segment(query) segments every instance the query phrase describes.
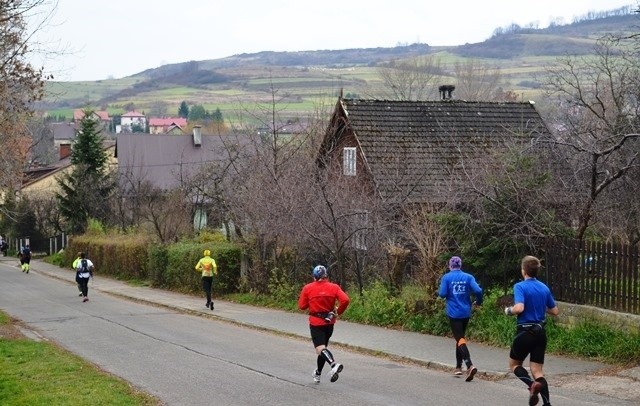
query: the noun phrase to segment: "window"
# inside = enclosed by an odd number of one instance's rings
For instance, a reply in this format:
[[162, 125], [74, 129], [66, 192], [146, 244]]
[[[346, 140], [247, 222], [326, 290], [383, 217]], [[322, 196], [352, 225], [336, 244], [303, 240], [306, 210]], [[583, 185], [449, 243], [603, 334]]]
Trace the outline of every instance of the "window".
[[356, 213], [352, 216], [352, 232], [353, 232], [351, 240], [352, 242], [352, 247], [358, 250], [367, 250], [366, 238], [368, 225], [368, 212], [364, 212]]
[[343, 150], [343, 174], [347, 176], [356, 176], [356, 147], [345, 147]]
[[205, 209], [201, 206], [197, 206], [199, 207], [196, 207], [193, 219], [194, 230], [196, 231], [204, 229], [207, 225], [208, 218], [208, 214]]

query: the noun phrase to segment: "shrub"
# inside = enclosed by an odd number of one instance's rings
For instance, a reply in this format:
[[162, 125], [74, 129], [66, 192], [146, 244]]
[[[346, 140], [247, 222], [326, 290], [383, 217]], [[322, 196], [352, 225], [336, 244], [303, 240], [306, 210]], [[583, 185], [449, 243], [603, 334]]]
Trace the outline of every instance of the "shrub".
[[173, 244], [167, 247], [166, 267], [163, 271], [163, 275], [155, 278], [162, 280], [163, 286], [182, 292], [196, 293], [201, 291], [201, 274], [195, 271], [195, 266], [201, 257], [204, 250], [209, 248], [218, 268], [218, 276], [214, 278], [214, 291], [221, 293], [228, 293], [237, 291], [240, 278], [240, 271], [242, 250], [240, 246], [226, 242], [213, 244], [211, 243], [205, 244], [195, 241], [186, 241]]
[[164, 274], [168, 264], [168, 251], [165, 245], [153, 244], [149, 247], [148, 256], [148, 275], [152, 286], [161, 287], [165, 286]]
[[351, 304], [345, 313], [345, 317], [353, 321], [380, 326], [401, 327], [409, 314], [405, 304], [401, 299], [391, 296], [387, 287], [380, 282], [375, 282], [368, 288], [364, 290], [362, 295], [357, 297], [351, 295]]
[[297, 310], [297, 302], [298, 296], [302, 287], [298, 284], [294, 283], [282, 269], [275, 268], [271, 270], [271, 276], [268, 285], [268, 290], [273, 301], [278, 304], [278, 307], [288, 310]]
[[105, 234], [87, 234], [71, 238], [64, 255], [66, 264], [71, 264], [78, 252], [85, 252], [95, 265], [97, 274], [102, 274], [131, 279], [147, 279], [148, 240], [143, 236], [137, 234], [129, 235], [114, 233]]

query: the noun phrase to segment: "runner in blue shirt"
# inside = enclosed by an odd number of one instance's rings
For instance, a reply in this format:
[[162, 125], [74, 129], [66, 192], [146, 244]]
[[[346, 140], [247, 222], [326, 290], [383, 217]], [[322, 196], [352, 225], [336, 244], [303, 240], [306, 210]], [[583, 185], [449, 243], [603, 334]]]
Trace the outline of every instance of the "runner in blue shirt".
[[[505, 308], [505, 315], [517, 315], [517, 332], [511, 347], [509, 365], [514, 374], [529, 387], [529, 406], [536, 405], [539, 401], [539, 395], [542, 395], [544, 406], [550, 406], [548, 385], [543, 373], [543, 367], [547, 341], [545, 327], [546, 314], [558, 315], [559, 310], [549, 289], [546, 285], [536, 279], [541, 264], [538, 258], [531, 256], [525, 256], [521, 263], [521, 272], [524, 280], [514, 285], [514, 306]], [[530, 356], [530, 368], [533, 380], [522, 365], [526, 356]]]
[[456, 367], [454, 371], [454, 375], [462, 375], [462, 362], [464, 362], [467, 368], [467, 373], [466, 382], [471, 381], [477, 372], [477, 368], [473, 365], [466, 342], [465, 336], [468, 323], [471, 316], [472, 307], [471, 294], [475, 295], [475, 305], [482, 305], [483, 292], [472, 275], [461, 270], [462, 262], [461, 258], [457, 256], [453, 256], [449, 261], [449, 272], [442, 277], [439, 290], [439, 297], [446, 299], [446, 313], [449, 319], [453, 335], [456, 342]]

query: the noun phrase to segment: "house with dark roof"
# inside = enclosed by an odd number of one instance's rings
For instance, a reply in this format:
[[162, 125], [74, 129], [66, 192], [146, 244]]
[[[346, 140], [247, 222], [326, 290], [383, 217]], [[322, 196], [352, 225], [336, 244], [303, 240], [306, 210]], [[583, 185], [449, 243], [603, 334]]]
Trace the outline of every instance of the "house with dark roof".
[[[191, 135], [141, 134], [118, 134], [116, 142], [116, 155], [118, 163], [118, 177], [121, 189], [126, 189], [128, 184], [146, 182], [155, 188], [166, 191], [183, 188], [198, 182], [204, 187], [206, 182], [215, 175], [216, 167], [225, 166], [227, 161], [243, 153], [245, 147], [249, 145], [249, 139], [245, 137], [210, 135], [201, 135], [201, 127], [195, 127]], [[200, 195], [191, 197], [194, 210], [194, 227], [201, 228], [207, 225], [208, 206], [212, 203]]]
[[528, 143], [537, 138], [550, 136], [550, 132], [537, 111], [533, 102], [486, 102], [455, 100], [448, 98], [432, 101], [403, 101], [350, 99], [340, 98], [335, 106], [327, 132], [321, 145], [318, 161], [321, 166], [329, 166], [334, 175], [371, 185], [370, 190], [384, 201], [402, 203], [441, 203], [446, 201], [448, 189], [455, 186], [455, 180], [464, 171], [473, 170], [473, 163], [510, 141]]
[[[47, 196], [51, 196], [60, 191], [58, 183], [58, 178], [62, 175], [70, 173], [73, 169], [73, 164], [71, 163], [70, 148], [69, 153], [64, 156], [60, 156], [60, 160], [52, 164], [47, 166], [29, 169], [24, 171], [20, 193], [22, 195], [36, 195], [40, 197]], [[109, 171], [113, 171], [116, 167], [116, 163], [114, 158], [115, 144], [113, 140], [104, 140], [102, 146], [108, 158], [107, 167]]]

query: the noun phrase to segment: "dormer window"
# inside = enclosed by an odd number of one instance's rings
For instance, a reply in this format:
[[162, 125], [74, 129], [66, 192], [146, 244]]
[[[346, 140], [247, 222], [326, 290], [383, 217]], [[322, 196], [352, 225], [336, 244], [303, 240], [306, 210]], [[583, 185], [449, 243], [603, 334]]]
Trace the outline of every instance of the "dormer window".
[[356, 176], [356, 147], [345, 147], [343, 150], [343, 174], [347, 176]]

